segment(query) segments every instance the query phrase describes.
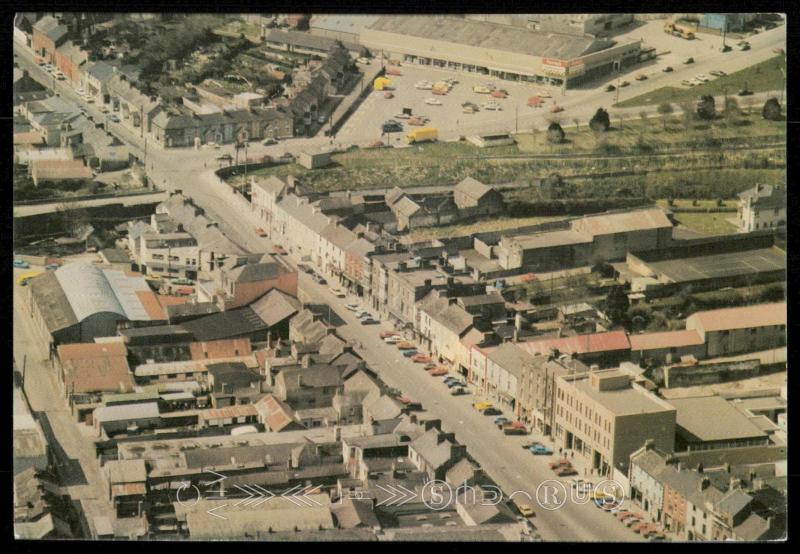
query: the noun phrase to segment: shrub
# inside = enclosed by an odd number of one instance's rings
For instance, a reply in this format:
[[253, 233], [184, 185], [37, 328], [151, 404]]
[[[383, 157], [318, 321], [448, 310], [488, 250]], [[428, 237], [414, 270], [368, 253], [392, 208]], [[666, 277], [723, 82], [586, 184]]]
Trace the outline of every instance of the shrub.
[[711, 120], [715, 118], [716, 114], [714, 97], [710, 95], [703, 95], [698, 100], [697, 107], [696, 109], [698, 117], [705, 120]]
[[776, 98], [772, 97], [767, 100], [764, 105], [762, 111], [762, 117], [767, 120], [776, 121], [780, 121], [782, 118], [782, 111], [781, 106]]
[[602, 108], [599, 108], [591, 119], [589, 125], [592, 130], [596, 132], [605, 132], [609, 129], [611, 124], [609, 115], [607, 111]]
[[548, 141], [554, 144], [559, 144], [563, 142], [565, 138], [565, 133], [559, 123], [554, 122], [549, 125], [547, 132], [547, 137]]

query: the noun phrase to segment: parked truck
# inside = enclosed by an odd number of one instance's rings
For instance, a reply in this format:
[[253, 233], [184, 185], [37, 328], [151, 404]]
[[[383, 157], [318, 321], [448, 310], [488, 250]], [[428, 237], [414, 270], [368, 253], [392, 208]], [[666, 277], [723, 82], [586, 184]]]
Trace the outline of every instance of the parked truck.
[[391, 80], [384, 77], [378, 77], [373, 81], [373, 86], [374, 90], [378, 91], [382, 91], [387, 89], [391, 84]]
[[664, 26], [664, 32], [676, 36], [689, 40], [693, 40], [695, 36], [690, 27], [684, 24], [676, 23], [672, 21], [667, 21]]
[[431, 141], [436, 141], [438, 137], [438, 130], [433, 127], [423, 127], [425, 128], [416, 129], [407, 133], [406, 138], [408, 144], [412, 144], [420, 142]]

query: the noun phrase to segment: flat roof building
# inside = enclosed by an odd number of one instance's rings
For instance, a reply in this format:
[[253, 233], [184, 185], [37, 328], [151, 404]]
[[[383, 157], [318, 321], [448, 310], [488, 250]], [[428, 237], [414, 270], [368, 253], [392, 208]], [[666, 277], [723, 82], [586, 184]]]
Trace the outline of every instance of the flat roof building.
[[575, 375], [564, 375], [556, 377], [555, 428], [554, 434], [557, 445], [576, 452], [594, 472], [610, 477], [617, 471], [627, 474], [630, 455], [649, 439], [653, 440], [657, 448], [672, 452], [675, 440], [676, 411], [673, 406], [630, 381], [632, 377], [618, 368]]
[[722, 396], [710, 396], [674, 399], [670, 399], [669, 403], [677, 409], [677, 431], [676, 450], [680, 451], [766, 445], [770, 443], [767, 434], [762, 430], [746, 415]]

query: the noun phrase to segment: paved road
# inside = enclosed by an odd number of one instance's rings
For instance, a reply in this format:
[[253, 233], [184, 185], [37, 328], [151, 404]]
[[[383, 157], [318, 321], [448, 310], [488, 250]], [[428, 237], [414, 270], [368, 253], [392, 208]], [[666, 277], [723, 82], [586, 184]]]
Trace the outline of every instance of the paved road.
[[[481, 415], [470, 406], [475, 401], [472, 395], [452, 397], [440, 379], [431, 377], [418, 365], [401, 356], [396, 348], [383, 342], [378, 336], [379, 330], [389, 326], [363, 326], [358, 323], [353, 313], [343, 307], [353, 301], [352, 297], [339, 300], [326, 287], [319, 285], [306, 274], [300, 274], [300, 288], [318, 301], [324, 301], [333, 307], [347, 324], [338, 330], [343, 338], [364, 345], [358, 351], [387, 385], [398, 388], [442, 421], [447, 430], [455, 433], [457, 441], [467, 446], [470, 453], [508, 495], [521, 490], [535, 498], [537, 487], [544, 481], [556, 478], [547, 466], [551, 457], [535, 457], [520, 447], [537, 436], [512, 437], [503, 435], [493, 424], [493, 418]], [[593, 505], [569, 502], [559, 510], [549, 511], [537, 506], [535, 500], [529, 503], [536, 508], [537, 515], [533, 521], [544, 540], [599, 541], [628, 541], [643, 540], [639, 536]], [[529, 502], [523, 494], [514, 494], [514, 501]]]
[[[128, 196], [118, 196], [107, 198], [87, 199], [69, 203], [68, 205], [75, 208], [80, 208], [101, 206], [113, 204], [122, 204], [125, 206], [131, 206], [139, 204], [145, 204], [163, 201], [168, 196], [163, 192], [132, 195]], [[33, 204], [14, 207], [14, 217], [23, 217], [54, 212], [64, 205], [64, 202], [54, 202], [50, 203]]]

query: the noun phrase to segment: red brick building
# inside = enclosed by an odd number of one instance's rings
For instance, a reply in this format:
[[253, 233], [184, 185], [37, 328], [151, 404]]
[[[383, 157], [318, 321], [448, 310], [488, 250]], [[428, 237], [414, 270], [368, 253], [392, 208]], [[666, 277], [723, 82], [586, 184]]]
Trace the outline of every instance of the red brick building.
[[52, 16], [45, 16], [33, 25], [32, 46], [35, 53], [43, 57], [51, 63], [55, 64], [56, 53], [56, 49], [67, 41], [68, 29]]

